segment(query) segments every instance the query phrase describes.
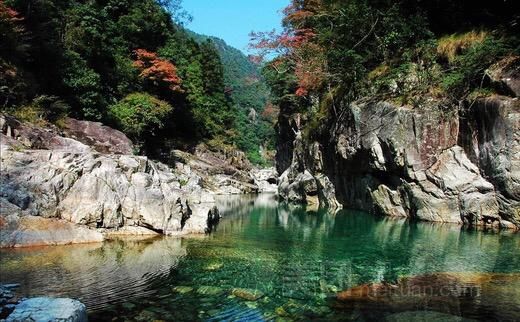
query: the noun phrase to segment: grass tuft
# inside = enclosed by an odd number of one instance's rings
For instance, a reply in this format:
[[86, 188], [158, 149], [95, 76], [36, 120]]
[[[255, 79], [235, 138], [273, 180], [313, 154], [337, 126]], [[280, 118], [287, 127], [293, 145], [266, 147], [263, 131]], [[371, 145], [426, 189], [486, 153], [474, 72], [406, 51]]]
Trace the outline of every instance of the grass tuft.
[[454, 61], [456, 57], [468, 49], [474, 46], [483, 42], [487, 38], [489, 34], [485, 31], [471, 31], [466, 33], [460, 34], [454, 34], [442, 37], [438, 42], [437, 48], [437, 52], [439, 56], [444, 58], [450, 63]]

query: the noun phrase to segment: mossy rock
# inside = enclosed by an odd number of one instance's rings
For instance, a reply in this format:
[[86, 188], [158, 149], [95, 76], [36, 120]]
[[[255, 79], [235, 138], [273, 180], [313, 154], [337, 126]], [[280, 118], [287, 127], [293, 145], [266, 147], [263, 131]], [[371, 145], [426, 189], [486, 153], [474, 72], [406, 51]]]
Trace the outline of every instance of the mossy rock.
[[258, 290], [248, 289], [238, 288], [236, 288], [232, 290], [232, 294], [236, 296], [237, 297], [250, 301], [255, 301], [264, 296], [264, 295], [265, 294]]

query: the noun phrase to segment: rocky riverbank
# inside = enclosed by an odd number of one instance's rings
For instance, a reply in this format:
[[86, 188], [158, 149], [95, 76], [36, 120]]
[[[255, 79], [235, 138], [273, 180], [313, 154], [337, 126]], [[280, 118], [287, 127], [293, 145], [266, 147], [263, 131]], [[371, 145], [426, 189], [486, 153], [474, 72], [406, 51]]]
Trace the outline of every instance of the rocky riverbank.
[[280, 142], [277, 157], [280, 176], [279, 195], [289, 201], [310, 203], [328, 206], [360, 209], [387, 216], [415, 218], [421, 220], [509, 228], [520, 228], [520, 115], [518, 58], [494, 65], [487, 73], [488, 81], [494, 84], [499, 94], [461, 102], [457, 105], [442, 99], [431, 98], [427, 103], [417, 107], [401, 106], [374, 98], [367, 98], [337, 107], [338, 114], [328, 120], [327, 131], [317, 138], [304, 134], [309, 121], [304, 115], [283, 109], [279, 119]]
[[194, 154], [178, 151], [173, 152], [175, 161], [168, 165], [140, 156], [132, 155], [132, 142], [122, 133], [98, 123], [67, 119], [62, 129], [50, 125], [43, 127], [21, 122], [9, 116], [2, 115], [0, 119], [1, 136], [0, 217], [0, 247], [13, 247], [63, 244], [101, 241], [109, 234], [155, 234], [178, 235], [209, 232], [220, 217], [213, 197], [218, 194], [253, 193], [272, 188], [274, 175], [254, 176], [259, 171], [253, 169], [240, 152], [230, 156], [214, 153], [203, 147], [198, 148]]

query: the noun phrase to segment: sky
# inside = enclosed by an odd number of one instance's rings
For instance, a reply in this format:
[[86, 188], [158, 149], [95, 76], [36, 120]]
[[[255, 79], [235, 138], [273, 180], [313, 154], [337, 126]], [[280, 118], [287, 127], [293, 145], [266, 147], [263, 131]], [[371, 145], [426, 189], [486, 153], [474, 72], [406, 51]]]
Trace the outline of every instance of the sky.
[[280, 11], [288, 5], [290, 0], [184, 0], [182, 3], [183, 8], [193, 16], [193, 21], [185, 25], [187, 28], [201, 34], [215, 36], [223, 39], [230, 45], [248, 54], [249, 33], [252, 31], [269, 31], [273, 29], [281, 29], [281, 15]]

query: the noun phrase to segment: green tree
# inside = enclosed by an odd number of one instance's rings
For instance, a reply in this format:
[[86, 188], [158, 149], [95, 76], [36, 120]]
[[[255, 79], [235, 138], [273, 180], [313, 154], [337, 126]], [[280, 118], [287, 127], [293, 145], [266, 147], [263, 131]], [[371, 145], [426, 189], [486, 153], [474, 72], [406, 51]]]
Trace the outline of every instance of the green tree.
[[170, 104], [146, 93], [134, 93], [127, 96], [116, 104], [109, 108], [109, 115], [122, 131], [138, 143], [144, 143], [148, 136], [155, 136], [159, 130], [163, 128], [173, 109]]

